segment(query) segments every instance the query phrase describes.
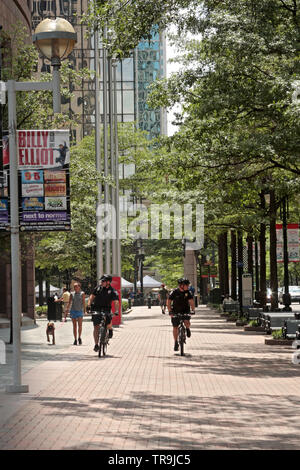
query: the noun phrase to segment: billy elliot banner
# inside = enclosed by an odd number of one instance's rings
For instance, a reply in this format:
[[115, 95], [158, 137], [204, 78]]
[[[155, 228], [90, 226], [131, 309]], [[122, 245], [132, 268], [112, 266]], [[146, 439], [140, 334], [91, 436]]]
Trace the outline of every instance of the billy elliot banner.
[[[71, 229], [70, 210], [70, 195], [69, 172], [70, 155], [69, 148], [69, 131], [65, 130], [17, 130], [17, 151], [19, 170], [19, 215], [20, 231], [66, 231]], [[6, 198], [1, 197], [0, 222], [0, 230], [9, 224], [9, 187]], [[9, 153], [8, 142], [5, 143], [3, 154], [4, 169], [9, 170]]]

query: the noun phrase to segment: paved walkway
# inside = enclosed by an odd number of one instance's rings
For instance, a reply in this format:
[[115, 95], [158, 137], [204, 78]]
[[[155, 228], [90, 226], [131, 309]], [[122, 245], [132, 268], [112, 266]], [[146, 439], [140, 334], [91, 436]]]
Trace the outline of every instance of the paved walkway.
[[[293, 350], [289, 347], [265, 346], [263, 335], [244, 331], [220, 318], [218, 314], [200, 306], [192, 322], [192, 337], [188, 340], [185, 358], [173, 351], [173, 342], [169, 317], [161, 314], [159, 308], [136, 307], [124, 320], [123, 324], [114, 330], [114, 337], [110, 344], [107, 357], [99, 359], [92, 350], [92, 322], [84, 322], [83, 346], [72, 346], [72, 327], [70, 322], [56, 324], [57, 346], [49, 346], [46, 341], [45, 322], [40, 321], [37, 327], [23, 330], [23, 384], [29, 384], [29, 394], [12, 395], [0, 391], [0, 449], [100, 449], [104, 450], [163, 449], [299, 449], [300, 421], [300, 365], [292, 365]], [[8, 365], [0, 365], [2, 389], [10, 377], [11, 354], [7, 346]]]

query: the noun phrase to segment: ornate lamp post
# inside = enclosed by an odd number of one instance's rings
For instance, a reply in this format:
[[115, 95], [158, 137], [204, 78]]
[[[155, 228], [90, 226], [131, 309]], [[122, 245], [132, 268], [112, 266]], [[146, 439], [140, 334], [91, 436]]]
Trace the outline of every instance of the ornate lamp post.
[[68, 56], [72, 50], [76, 41], [76, 34], [71, 24], [64, 19], [58, 18], [54, 20], [47, 19], [41, 22], [37, 27], [33, 37], [33, 41], [44, 55], [50, 60], [54, 68], [53, 73], [53, 80], [50, 82], [17, 82], [14, 80], [10, 80], [5, 84], [8, 95], [8, 115], [9, 139], [10, 183], [10, 203], [11, 211], [10, 215], [11, 225], [11, 270], [12, 292], [12, 314], [13, 336], [13, 362], [14, 368], [13, 381], [13, 385], [7, 386], [6, 391], [12, 393], [28, 392], [28, 385], [21, 385], [21, 329], [20, 325], [21, 307], [20, 276], [19, 231], [19, 205], [18, 182], [18, 166], [16, 136], [17, 132], [16, 125], [16, 91], [36, 91], [47, 90], [53, 92], [53, 107], [54, 113], [60, 112], [60, 77], [59, 73], [60, 61]]
[[60, 71], [61, 61], [68, 57], [72, 51], [77, 40], [77, 36], [73, 27], [68, 21], [62, 18], [58, 18], [54, 19], [45, 19], [38, 25], [32, 37], [34, 43], [44, 57], [50, 60], [53, 67], [53, 107], [54, 113], [58, 113], [61, 111], [60, 88]]

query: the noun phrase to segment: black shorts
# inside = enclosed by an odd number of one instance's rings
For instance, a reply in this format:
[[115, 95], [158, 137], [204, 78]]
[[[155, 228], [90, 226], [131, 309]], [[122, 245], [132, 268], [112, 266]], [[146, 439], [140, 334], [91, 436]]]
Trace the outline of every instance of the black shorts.
[[171, 320], [173, 327], [178, 327], [180, 323], [181, 318], [182, 318], [189, 321], [191, 318], [192, 317], [188, 314], [185, 314], [181, 315], [173, 315], [175, 316], [171, 317]]
[[167, 299], [161, 299], [160, 302], [160, 306], [162, 306], [166, 307], [167, 303]]
[[[92, 317], [93, 325], [96, 326], [100, 325], [102, 319], [102, 315], [99, 313], [94, 313], [96, 314], [92, 314]], [[112, 318], [112, 314], [110, 313], [104, 313], [105, 317], [105, 326], [107, 326], [110, 322], [111, 324]]]

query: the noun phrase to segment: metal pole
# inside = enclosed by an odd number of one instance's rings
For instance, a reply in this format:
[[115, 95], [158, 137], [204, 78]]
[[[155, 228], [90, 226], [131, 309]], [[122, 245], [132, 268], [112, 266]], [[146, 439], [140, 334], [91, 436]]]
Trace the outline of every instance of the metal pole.
[[[96, 160], [96, 169], [100, 174], [101, 170], [101, 157], [100, 134], [100, 107], [99, 72], [99, 33], [96, 29], [94, 40], [95, 40], [95, 138]], [[96, 257], [97, 275], [97, 279], [99, 279], [103, 273], [103, 241], [96, 234]], [[99, 181], [98, 186], [97, 209], [101, 205], [102, 201], [102, 183]], [[100, 219], [99, 215], [96, 215], [96, 224], [100, 223]]]
[[113, 64], [113, 72], [114, 94], [114, 124], [115, 156], [115, 199], [116, 203], [115, 207], [116, 211], [116, 239], [117, 261], [117, 275], [121, 278], [121, 251], [120, 228], [120, 212], [119, 189], [119, 166], [118, 143], [118, 130], [117, 107], [117, 89], [116, 74], [117, 62], [115, 59], [112, 64]]
[[53, 66], [52, 83], [53, 81], [53, 110], [54, 114], [59, 113], [61, 113], [61, 104], [60, 83], [60, 69], [61, 63], [59, 59], [52, 59], [51, 65]]
[[[104, 114], [103, 120], [104, 124], [103, 129], [104, 158], [104, 175], [107, 179], [109, 173], [108, 160], [108, 139], [107, 116], [107, 55], [106, 46], [107, 45], [103, 44], [103, 116]], [[111, 264], [110, 243], [110, 239], [107, 237], [105, 241], [105, 262], [106, 272], [109, 273], [111, 272]], [[104, 203], [108, 205], [110, 203], [109, 192], [109, 186], [107, 182], [105, 182], [104, 187]], [[103, 36], [105, 41], [107, 38], [107, 29], [108, 28], [104, 27]]]
[[282, 219], [283, 225], [282, 230], [283, 228], [283, 247], [284, 269], [284, 291], [283, 302], [285, 306], [284, 309], [286, 311], [291, 311], [290, 303], [291, 305], [289, 290], [289, 276], [288, 265], [289, 261], [288, 254], [287, 229], [287, 197], [284, 197], [282, 202], [283, 208]]
[[18, 185], [18, 168], [16, 138], [16, 82], [12, 80], [7, 81], [8, 103], [8, 116], [9, 138], [10, 177], [10, 193], [11, 227], [11, 271], [12, 293], [13, 347], [13, 385], [7, 386], [6, 391], [10, 393], [16, 393], [29, 392], [28, 385], [21, 385], [21, 313], [20, 309], [21, 303], [20, 276], [20, 266], [19, 237], [19, 208]]
[[[111, 56], [108, 59], [108, 67], [109, 89], [109, 114], [110, 136], [110, 161], [111, 163], [110, 168], [111, 176], [115, 181], [115, 168], [114, 145], [114, 121], [113, 117], [114, 109], [113, 97], [114, 99], [113, 88], [112, 63]], [[116, 229], [116, 198], [115, 189], [111, 186], [111, 201], [113, 210], [112, 217], [112, 270], [113, 274], [117, 275], [117, 266]]]

